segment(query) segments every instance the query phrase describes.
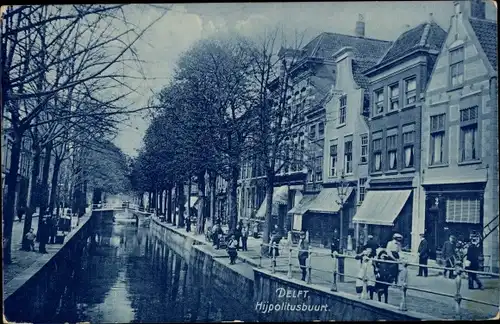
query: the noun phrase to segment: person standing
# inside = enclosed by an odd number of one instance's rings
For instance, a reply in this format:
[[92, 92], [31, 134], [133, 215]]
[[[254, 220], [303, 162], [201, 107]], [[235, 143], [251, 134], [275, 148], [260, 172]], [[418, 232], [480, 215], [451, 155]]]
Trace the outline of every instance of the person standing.
[[29, 250], [31, 251], [35, 251], [35, 243], [36, 235], [33, 228], [31, 228], [29, 232], [26, 235], [26, 239], [28, 242], [29, 246]]
[[19, 209], [17, 215], [20, 223], [21, 221], [22, 223], [22, 218], [25, 213], [25, 209], [22, 207], [20, 208]]
[[240, 242], [242, 231], [243, 223], [244, 222], [240, 219], [236, 227], [235, 232], [235, 238], [237, 242], [237, 249], [239, 250], [241, 247]]
[[[388, 259], [391, 261], [395, 262], [399, 262], [400, 257], [401, 247], [402, 235], [398, 233], [395, 233], [392, 240], [387, 243], [386, 249], [388, 253]], [[399, 264], [397, 263], [391, 263], [390, 262], [389, 267], [391, 270], [392, 279], [397, 286], [398, 282], [399, 272]]]
[[[480, 253], [479, 242], [479, 238], [476, 236], [471, 239], [471, 243], [467, 249], [467, 253], [466, 270], [477, 271], [479, 270], [479, 257]], [[476, 282], [478, 286], [478, 290], [483, 288], [482, 282], [477, 278], [477, 273], [468, 272], [468, 289], [474, 289], [474, 282]]]
[[428, 269], [426, 265], [427, 265], [429, 256], [429, 245], [426, 238], [424, 233], [420, 233], [421, 240], [418, 248], [419, 260], [419, 268], [417, 276], [422, 276], [427, 277], [428, 275]]
[[235, 264], [235, 261], [237, 257], [237, 241], [234, 234], [232, 234], [227, 247], [227, 251], [230, 258], [230, 264]]
[[39, 234], [39, 252], [45, 254], [47, 254], [46, 247], [49, 235], [49, 224], [47, 223], [47, 219], [44, 219], [40, 225]]
[[331, 246], [331, 254], [333, 258], [333, 252], [341, 253], [340, 252], [340, 241], [337, 229], [334, 229]]
[[306, 241], [306, 237], [305, 232], [301, 231], [300, 233], [300, 237], [298, 246], [299, 248], [298, 257], [299, 263], [302, 273], [302, 280], [305, 281], [306, 279], [307, 270], [306, 265], [306, 261], [309, 256], [308, 252], [309, 246], [308, 242]]
[[217, 222], [214, 226], [212, 233], [213, 237], [213, 244], [218, 250], [220, 247], [220, 242], [219, 235], [223, 234], [222, 233], [222, 230], [220, 225], [221, 224]]
[[243, 251], [248, 251], [247, 244], [249, 232], [248, 226], [246, 225], [245, 224], [242, 228], [241, 234], [242, 250]]
[[373, 235], [368, 235], [367, 237], [368, 239], [366, 245], [364, 246], [364, 250], [369, 249], [370, 249], [370, 253], [369, 256], [370, 258], [374, 258], [375, 257], [377, 253], [377, 249], [379, 248], [379, 245], [375, 240]]
[[[273, 231], [270, 242], [269, 253], [272, 258], [274, 256], [277, 257], [279, 256], [279, 244], [281, 240], [281, 236], [278, 230], [278, 228], [276, 225]], [[275, 260], [273, 260], [275, 267], [276, 265]], [[275, 247], [272, 246], [275, 245]]]
[[[442, 255], [445, 265], [446, 268], [453, 268], [455, 265], [455, 253], [456, 247], [455, 236], [450, 234], [449, 239], [449, 240], [444, 243]], [[454, 278], [454, 273], [452, 269], [449, 270], [445, 269], [443, 273], [443, 274], [445, 278], [448, 271], [449, 273], [449, 278], [452, 279]]]

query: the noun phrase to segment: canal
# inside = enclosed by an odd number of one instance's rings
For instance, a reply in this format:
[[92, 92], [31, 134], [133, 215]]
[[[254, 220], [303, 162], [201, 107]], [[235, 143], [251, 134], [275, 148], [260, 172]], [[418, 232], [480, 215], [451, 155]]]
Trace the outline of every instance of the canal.
[[[155, 237], [148, 228], [136, 227], [133, 223], [103, 225], [94, 238], [94, 243], [88, 254], [82, 261], [81, 267], [66, 283], [60, 306], [52, 318], [51, 322], [89, 322], [93, 323], [112, 322], [126, 323], [131, 322], [211, 322], [225, 320], [255, 321], [257, 317], [253, 310], [252, 300], [235, 300], [227, 297], [199, 270], [190, 267], [188, 260], [183, 259], [165, 244]], [[230, 289], [239, 289], [235, 286]]]

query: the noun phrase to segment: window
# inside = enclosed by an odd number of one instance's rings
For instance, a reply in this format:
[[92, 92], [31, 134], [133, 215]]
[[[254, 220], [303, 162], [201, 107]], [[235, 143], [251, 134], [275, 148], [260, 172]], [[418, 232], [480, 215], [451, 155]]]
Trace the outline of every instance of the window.
[[315, 165], [316, 169], [316, 181], [322, 181], [322, 177], [323, 161], [323, 157], [321, 156], [317, 157], [316, 156], [316, 161]]
[[361, 150], [360, 163], [367, 163], [368, 149], [368, 135], [366, 134], [362, 134], [361, 137]]
[[335, 141], [331, 141], [330, 148], [330, 177], [334, 177], [336, 176], [337, 158], [337, 140], [333, 140]]
[[[381, 158], [382, 160], [382, 139], [379, 137], [378, 139], [374, 133], [374, 138], [372, 142], [373, 150], [373, 171], [376, 172], [381, 171], [382, 167]], [[379, 136], [381, 136], [381, 133], [378, 133]]]
[[412, 79], [405, 80], [405, 105], [410, 105], [415, 103], [416, 101], [416, 78], [410, 78]]
[[314, 139], [316, 135], [316, 125], [311, 125], [309, 129], [309, 137], [312, 139]]
[[358, 201], [360, 205], [364, 200], [366, 192], [366, 186], [367, 178], [360, 178], [359, 181], [359, 197]]
[[431, 156], [430, 162], [432, 166], [436, 164], [444, 163], [444, 150], [443, 146], [445, 133], [445, 126], [444, 124], [445, 120], [445, 114], [441, 114], [439, 115], [431, 116], [430, 119], [431, 144], [430, 142]]
[[399, 107], [399, 85], [397, 84], [395, 84], [389, 87], [390, 93], [390, 100], [389, 111], [394, 111], [398, 109]]
[[346, 111], [347, 101], [347, 97], [348, 96], [344, 95], [340, 97], [340, 101], [339, 116], [339, 124], [341, 125], [346, 123]]
[[352, 164], [352, 138], [350, 138], [345, 140], [344, 147], [344, 165], [345, 173], [350, 175], [353, 171]]
[[469, 198], [455, 198], [453, 199], [447, 199], [446, 204], [446, 222], [455, 223], [480, 224], [480, 203], [479, 199]]
[[312, 170], [310, 169], [308, 169], [308, 182], [314, 182], [314, 174]]
[[450, 51], [450, 83], [451, 87], [459, 86], [463, 83], [464, 79], [464, 51], [463, 47], [460, 47]]
[[479, 160], [478, 148], [478, 122], [477, 124], [478, 106], [468, 108], [460, 110], [460, 162]]
[[414, 167], [414, 149], [415, 135], [414, 124], [409, 125], [403, 126], [402, 136], [403, 138], [403, 150], [404, 154], [403, 158], [404, 164], [404, 168], [410, 168]]
[[377, 115], [383, 113], [384, 109], [384, 94], [383, 89], [378, 89], [380, 90], [375, 91], [374, 95], [375, 99], [374, 102], [375, 108], [374, 106], [375, 115]]
[[318, 125], [318, 132], [320, 137], [324, 136], [324, 132], [325, 128], [324, 126], [324, 122], [320, 122]]
[[391, 170], [396, 170], [397, 168], [397, 135], [398, 134], [394, 135], [387, 136], [387, 149], [388, 165], [388, 169]]

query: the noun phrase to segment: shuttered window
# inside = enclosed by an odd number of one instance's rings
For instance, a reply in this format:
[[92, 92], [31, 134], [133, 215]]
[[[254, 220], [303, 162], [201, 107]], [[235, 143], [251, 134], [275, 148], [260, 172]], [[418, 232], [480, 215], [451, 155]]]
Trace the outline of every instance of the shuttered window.
[[459, 198], [461, 199], [448, 199], [446, 207], [446, 221], [452, 223], [457, 223], [480, 224], [480, 203], [479, 199]]

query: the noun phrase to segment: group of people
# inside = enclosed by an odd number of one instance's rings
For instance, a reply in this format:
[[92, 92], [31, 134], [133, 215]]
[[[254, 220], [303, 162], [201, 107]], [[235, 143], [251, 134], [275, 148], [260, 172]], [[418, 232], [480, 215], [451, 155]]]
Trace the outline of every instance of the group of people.
[[[46, 244], [55, 244], [57, 235], [57, 220], [55, 216], [50, 216], [48, 217], [43, 217], [42, 221], [38, 230], [39, 252], [47, 255]], [[29, 251], [35, 251], [35, 241], [37, 237], [33, 228], [25, 235], [25, 237]]]
[[223, 242], [227, 244], [226, 248], [230, 259], [230, 264], [235, 264], [237, 256], [237, 251], [241, 250], [244, 251], [248, 251], [247, 243], [249, 234], [249, 230], [248, 226], [244, 224], [241, 219], [237, 224], [234, 232], [229, 235], [229, 240], [226, 242], [225, 234], [221, 226], [220, 221], [217, 221], [210, 230], [209, 236], [210, 236], [214, 247], [219, 250]]

